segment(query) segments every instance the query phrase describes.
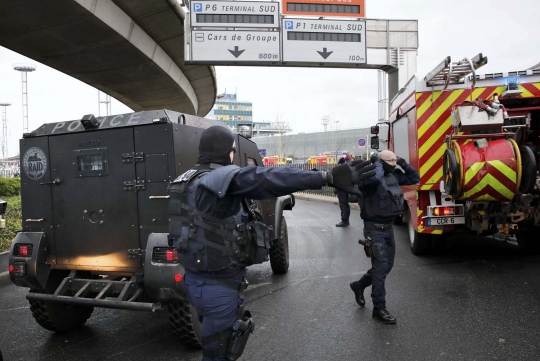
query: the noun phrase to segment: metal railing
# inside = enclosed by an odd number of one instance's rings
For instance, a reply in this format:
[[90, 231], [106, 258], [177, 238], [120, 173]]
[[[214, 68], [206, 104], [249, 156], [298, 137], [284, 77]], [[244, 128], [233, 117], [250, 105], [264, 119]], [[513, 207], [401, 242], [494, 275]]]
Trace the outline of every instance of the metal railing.
[[4, 169], [0, 169], [0, 177], [3, 177], [8, 178], [18, 176], [20, 175], [20, 171], [18, 170]]

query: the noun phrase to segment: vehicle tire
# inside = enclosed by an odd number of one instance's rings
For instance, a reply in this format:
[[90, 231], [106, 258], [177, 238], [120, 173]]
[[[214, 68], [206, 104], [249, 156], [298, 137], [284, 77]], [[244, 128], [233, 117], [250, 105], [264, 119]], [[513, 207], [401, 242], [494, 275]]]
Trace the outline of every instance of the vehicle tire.
[[270, 262], [273, 273], [278, 274], [284, 274], [288, 272], [289, 266], [289, 256], [288, 233], [286, 221], [284, 216], [282, 216], [280, 238], [274, 241], [270, 249]]
[[432, 233], [431, 238], [431, 249], [434, 253], [439, 254], [443, 253], [446, 249], [447, 240], [446, 235], [442, 234], [433, 235]]
[[34, 318], [40, 326], [50, 331], [61, 333], [66, 333], [83, 325], [90, 317], [95, 307], [78, 306], [54, 302], [50, 302], [30, 300], [30, 309]]
[[413, 226], [411, 213], [409, 212], [407, 219], [408, 223], [409, 236], [410, 242], [410, 248], [411, 252], [415, 255], [420, 255], [427, 254], [431, 247], [431, 234], [420, 233], [415, 230]]
[[517, 242], [520, 249], [523, 253], [530, 254], [536, 254], [540, 253], [540, 238], [538, 238], [538, 233], [540, 229], [539, 227], [531, 226], [528, 228], [523, 227], [519, 229], [516, 235]]
[[[90, 317], [94, 310], [94, 307], [72, 305], [63, 303], [29, 300], [31, 312], [37, 323], [42, 327], [50, 331], [61, 333], [66, 333], [83, 325]], [[49, 276], [45, 290], [37, 290], [31, 289], [29, 293], [53, 294], [64, 278], [68, 276], [70, 272], [52, 271]]]
[[522, 145], [519, 148], [521, 154], [522, 166], [522, 174], [521, 183], [519, 186], [519, 191], [522, 193], [529, 193], [533, 191], [536, 186], [536, 179], [537, 171], [536, 162], [534, 154], [528, 146]]
[[168, 304], [169, 318], [169, 323], [174, 334], [179, 337], [181, 342], [193, 348], [200, 349], [202, 346], [202, 324], [199, 319], [195, 308], [191, 306], [189, 302], [182, 299], [176, 299], [174, 300], [170, 300]]

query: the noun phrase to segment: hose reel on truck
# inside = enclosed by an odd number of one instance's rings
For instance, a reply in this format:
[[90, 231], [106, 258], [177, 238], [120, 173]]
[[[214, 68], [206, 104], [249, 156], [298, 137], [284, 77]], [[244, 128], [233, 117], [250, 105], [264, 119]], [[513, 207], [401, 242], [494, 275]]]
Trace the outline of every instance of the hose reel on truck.
[[[478, 100], [474, 102], [466, 102], [453, 108], [452, 117], [454, 132], [447, 137], [446, 143], [448, 147], [443, 156], [443, 179], [445, 192], [455, 199], [475, 201], [509, 201], [513, 199], [516, 193], [530, 193], [535, 186], [537, 172], [534, 155], [528, 146], [519, 146], [513, 138], [514, 133], [502, 132], [504, 121], [508, 116], [504, 107], [495, 96], [495, 101]], [[473, 134], [462, 134], [467, 131]]]

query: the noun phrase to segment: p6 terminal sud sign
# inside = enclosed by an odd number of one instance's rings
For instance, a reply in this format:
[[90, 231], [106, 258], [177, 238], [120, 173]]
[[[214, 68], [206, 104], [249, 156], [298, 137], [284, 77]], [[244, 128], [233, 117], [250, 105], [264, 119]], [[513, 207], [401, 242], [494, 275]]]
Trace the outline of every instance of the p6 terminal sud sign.
[[287, 15], [325, 16], [339, 16], [351, 18], [353, 17], [360, 18], [365, 17], [365, 0], [282, 0], [282, 14]]

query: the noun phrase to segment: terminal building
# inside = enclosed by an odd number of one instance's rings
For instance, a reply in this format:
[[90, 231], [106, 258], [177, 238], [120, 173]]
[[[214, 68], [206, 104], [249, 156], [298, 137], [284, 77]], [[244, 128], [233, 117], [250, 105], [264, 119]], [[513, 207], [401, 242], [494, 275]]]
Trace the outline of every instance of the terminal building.
[[[343, 153], [351, 153], [355, 156], [361, 156], [365, 158], [375, 151], [370, 148], [370, 128], [359, 128], [355, 129], [349, 129], [320, 132], [292, 134], [284, 134], [269, 136], [254, 136], [251, 140], [256, 143], [262, 156], [276, 156], [292, 158], [294, 162], [303, 162], [313, 156], [327, 154], [336, 156], [339, 159]], [[387, 127], [380, 127], [380, 150], [387, 149]]]
[[231, 94], [225, 93], [217, 95], [215, 103], [208, 117], [211, 119], [221, 121], [235, 131], [238, 131], [249, 136], [261, 136], [287, 133], [292, 131], [287, 123], [279, 122], [255, 122], [253, 119], [253, 104], [249, 101], [241, 101], [237, 99], [237, 94]]

